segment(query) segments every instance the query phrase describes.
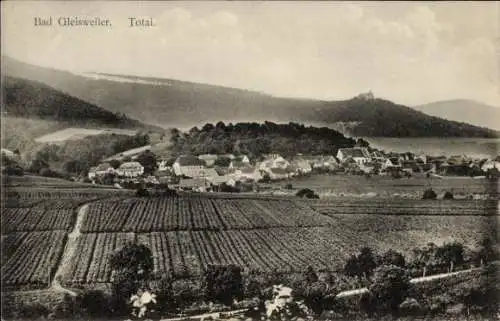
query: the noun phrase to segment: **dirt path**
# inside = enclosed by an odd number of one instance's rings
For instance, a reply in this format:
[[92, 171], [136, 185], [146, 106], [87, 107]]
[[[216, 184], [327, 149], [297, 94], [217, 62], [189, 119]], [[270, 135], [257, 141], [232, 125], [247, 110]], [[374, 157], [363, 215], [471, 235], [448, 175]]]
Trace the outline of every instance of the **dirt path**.
[[162, 319], [159, 321], [175, 321], [195, 319], [199, 320], [210, 319], [220, 319], [222, 315], [226, 317], [231, 317], [245, 312], [249, 310], [247, 309], [238, 309], [240, 310], [236, 310], [221, 312], [216, 312], [201, 314], [197, 315], [180, 317], [166, 319]]
[[86, 216], [88, 211], [88, 204], [85, 204], [78, 210], [76, 223], [72, 231], [68, 235], [68, 237], [60, 263], [52, 281], [51, 288], [52, 289], [58, 292], [63, 292], [68, 294], [72, 296], [76, 296], [77, 294], [70, 290], [63, 287], [60, 283], [60, 281], [70, 266], [76, 250], [77, 249], [78, 239], [81, 233], [81, 227]]
[[[427, 282], [439, 279], [441, 279], [453, 276], [472, 272], [473, 271], [481, 269], [482, 268], [471, 268], [473, 269], [469, 269], [455, 272], [439, 274], [423, 277], [415, 278], [410, 280], [410, 283], [414, 284], [419, 283]], [[335, 297], [339, 298], [353, 296], [362, 294], [368, 292], [368, 291], [367, 287], [363, 288], [351, 290], [341, 292]]]

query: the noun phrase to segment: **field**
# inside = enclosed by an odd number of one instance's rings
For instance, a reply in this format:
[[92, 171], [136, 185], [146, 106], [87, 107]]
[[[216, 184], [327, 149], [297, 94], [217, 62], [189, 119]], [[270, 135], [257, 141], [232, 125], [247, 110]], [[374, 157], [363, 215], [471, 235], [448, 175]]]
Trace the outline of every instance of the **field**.
[[456, 196], [467, 196], [476, 194], [483, 195], [490, 195], [495, 197], [500, 189], [499, 181], [491, 181], [484, 179], [473, 179], [466, 177], [448, 177], [443, 179], [420, 177], [396, 179], [385, 176], [375, 176], [368, 178], [363, 176], [345, 175], [311, 175], [313, 176], [298, 178], [284, 182], [277, 182], [270, 185], [274, 187], [282, 187], [287, 183], [291, 183], [293, 186], [292, 194], [303, 188], [310, 188], [317, 192], [321, 198], [327, 197], [348, 196], [353, 196], [357, 197], [364, 196], [368, 196], [382, 198], [394, 198], [417, 199], [421, 198], [424, 190], [430, 187], [439, 194], [449, 191]]
[[40, 143], [52, 143], [63, 142], [67, 140], [76, 140], [81, 139], [88, 136], [93, 136], [106, 133], [112, 133], [124, 135], [128, 135], [133, 136], [136, 132], [135, 130], [117, 129], [105, 129], [107, 128], [99, 129], [75, 128], [66, 128], [61, 130], [44, 135], [34, 140]]
[[243, 267], [245, 271], [263, 271], [299, 272], [311, 266], [320, 271], [339, 271], [348, 257], [361, 247], [368, 246], [379, 252], [390, 248], [401, 251], [409, 257], [413, 248], [432, 242], [440, 244], [457, 240], [471, 247], [486, 235], [495, 240], [499, 215], [497, 202], [492, 200], [473, 200], [435, 201], [344, 197], [316, 200], [307, 200], [295, 198], [234, 195], [187, 194], [173, 197], [136, 198], [119, 190], [75, 187], [46, 187], [41, 183], [31, 190], [24, 185], [9, 188], [19, 193], [18, 205], [10, 203], [2, 213], [2, 281], [11, 288], [35, 288], [46, 287], [58, 264], [67, 240], [67, 234], [74, 230], [81, 204], [89, 204], [78, 224], [81, 234], [76, 240], [76, 253], [62, 273], [62, 283], [70, 287], [83, 284], [107, 284], [113, 279], [108, 263], [109, 255], [128, 240], [136, 240], [149, 246], [154, 255], [154, 270], [157, 276], [167, 272], [178, 278], [199, 276], [211, 264], [235, 264]]

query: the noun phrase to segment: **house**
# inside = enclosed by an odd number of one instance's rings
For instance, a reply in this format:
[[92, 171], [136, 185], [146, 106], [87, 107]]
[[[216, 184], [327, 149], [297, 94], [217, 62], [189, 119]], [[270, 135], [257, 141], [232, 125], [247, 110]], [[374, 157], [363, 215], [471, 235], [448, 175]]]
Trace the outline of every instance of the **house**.
[[192, 178], [209, 178], [214, 177], [219, 175], [215, 169], [213, 168], [200, 168], [202, 169], [197, 168], [193, 168], [193, 169], [184, 170], [182, 175], [183, 177]]
[[236, 185], [236, 181], [233, 177], [232, 175], [221, 175], [223, 176], [218, 176], [208, 179], [210, 183], [214, 186], [218, 186], [224, 184], [228, 185], [229, 186], [234, 186]]
[[218, 158], [218, 155], [214, 154], [201, 154], [203, 155], [199, 155], [198, 158], [203, 161], [204, 161], [207, 166], [213, 166], [215, 162]]
[[271, 180], [277, 180], [290, 178], [292, 176], [290, 171], [286, 170], [288, 169], [281, 168], [277, 167], [279, 168], [272, 168], [265, 172], [269, 175], [269, 176]]
[[400, 159], [397, 157], [391, 157], [387, 159], [386, 160], [382, 165], [382, 169], [385, 170], [389, 169], [400, 168], [402, 167]]
[[240, 168], [244, 168], [250, 166], [250, 162], [247, 156], [242, 156], [244, 157], [238, 157], [232, 160], [229, 165], [229, 170], [232, 170]]
[[371, 161], [359, 165], [359, 169], [364, 173], [366, 174], [370, 174], [374, 173], [376, 169], [380, 167], [376, 162], [372, 161]]
[[234, 161], [238, 161], [246, 164], [250, 164], [250, 160], [247, 155], [239, 155], [234, 158]]
[[336, 157], [343, 163], [347, 158], [351, 158], [359, 165], [360, 165], [369, 161], [371, 157], [369, 152], [367, 148], [357, 147], [353, 148], [342, 148], [338, 150]]
[[278, 154], [271, 154], [267, 155], [264, 155], [264, 159], [259, 165], [259, 169], [266, 171], [268, 171], [273, 168], [279, 168], [284, 169], [289, 168], [290, 164], [288, 161]]
[[450, 156], [447, 160], [448, 164], [452, 166], [456, 165], [460, 165], [467, 164], [471, 161], [466, 156], [462, 155], [452, 155], [454, 156]]
[[166, 160], [162, 160], [157, 163], [158, 169], [158, 171], [163, 172], [163, 171], [167, 171], [171, 169], [171, 166], [168, 166], [168, 162]]
[[401, 168], [405, 171], [413, 173], [417, 173], [422, 171], [421, 166], [414, 160], [406, 160], [401, 162]]
[[423, 153], [420, 154], [416, 155], [415, 156], [415, 161], [418, 161], [416, 162], [426, 164], [428, 162], [427, 159], [427, 155]]
[[117, 172], [108, 162], [104, 162], [95, 167], [91, 167], [88, 174], [88, 178], [92, 180], [97, 177], [101, 177], [107, 174], [112, 174]]
[[295, 173], [300, 174], [307, 174], [311, 172], [312, 171], [312, 167], [309, 161], [305, 159], [301, 158], [294, 158], [290, 163], [290, 167]]
[[385, 154], [382, 152], [378, 150], [374, 150], [370, 152], [370, 157], [372, 161], [376, 161], [381, 163], [385, 162], [386, 158], [387, 158]]
[[312, 168], [317, 168], [330, 169], [335, 169], [339, 165], [337, 160], [334, 156], [330, 155], [325, 155], [327, 156], [320, 156], [313, 160], [312, 163]]
[[495, 168], [500, 171], [500, 161], [492, 160], [488, 160], [481, 166], [481, 170], [484, 172], [488, 172], [490, 170]]
[[119, 176], [130, 177], [136, 177], [141, 176], [144, 172], [144, 167], [138, 162], [133, 161], [131, 162], [126, 162], [120, 165], [120, 166], [117, 170], [117, 172]]
[[205, 192], [210, 186], [210, 181], [207, 179], [201, 178], [198, 178], [194, 179], [181, 179], [179, 183], [179, 188], [185, 190], [189, 190], [201, 192]]
[[231, 174], [232, 177], [237, 181], [259, 181], [263, 176], [261, 172], [258, 168], [248, 165], [245, 167], [239, 168], [234, 170]]
[[185, 176], [190, 177], [197, 176], [192, 173], [196, 172], [205, 168], [205, 162], [197, 157], [188, 155], [190, 156], [182, 156], [178, 157], [172, 166], [174, 173], [178, 176]]

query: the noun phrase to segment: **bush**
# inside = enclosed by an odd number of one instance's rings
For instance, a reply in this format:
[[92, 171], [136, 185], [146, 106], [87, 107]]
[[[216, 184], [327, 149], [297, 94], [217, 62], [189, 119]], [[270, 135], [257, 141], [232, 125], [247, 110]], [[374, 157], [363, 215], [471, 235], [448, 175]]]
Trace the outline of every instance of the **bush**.
[[431, 189], [433, 188], [428, 188], [430, 189], [426, 189], [423, 194], [423, 198], [422, 199], [426, 200], [428, 199], [433, 200], [437, 199], [437, 195], [436, 192]]
[[241, 299], [243, 295], [243, 288], [241, 272], [241, 268], [235, 265], [219, 266], [209, 266], [204, 275], [205, 280], [205, 293], [207, 299], [213, 299], [227, 305], [231, 305], [235, 298]]
[[32, 304], [22, 305], [20, 309], [19, 310], [19, 317], [27, 319], [33, 319], [42, 317], [46, 317], [49, 315], [50, 311], [47, 307], [39, 303], [34, 303]]
[[149, 195], [149, 193], [147, 189], [143, 188], [138, 188], [136, 191], [136, 196], [139, 197], [148, 197]]
[[401, 315], [406, 316], [417, 316], [423, 314], [423, 309], [421, 305], [416, 299], [412, 298], [407, 298], [405, 301], [400, 304], [399, 309]]
[[408, 294], [410, 289], [410, 278], [406, 271], [403, 269], [394, 265], [384, 265], [376, 268], [374, 279], [372, 284], [369, 288], [370, 293], [372, 293], [376, 302], [376, 306], [377, 312], [394, 314], [398, 312], [400, 305]]
[[297, 197], [303, 197], [311, 199], [319, 199], [319, 197], [313, 190], [306, 188], [304, 189], [299, 190], [296, 194]]
[[444, 200], [453, 200], [454, 198], [453, 194], [451, 192], [447, 191], [446, 191], [443, 197]]
[[91, 290], [81, 295], [80, 299], [81, 301], [81, 307], [84, 312], [89, 316], [94, 317], [100, 317], [110, 315], [110, 311], [109, 308], [110, 304], [109, 299], [102, 291], [98, 290]]

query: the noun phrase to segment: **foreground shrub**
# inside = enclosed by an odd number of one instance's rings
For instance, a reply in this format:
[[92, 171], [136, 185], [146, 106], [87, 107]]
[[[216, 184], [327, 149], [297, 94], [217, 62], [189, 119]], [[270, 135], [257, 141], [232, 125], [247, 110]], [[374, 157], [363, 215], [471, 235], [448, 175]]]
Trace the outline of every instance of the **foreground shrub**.
[[398, 313], [400, 305], [407, 296], [410, 288], [410, 278], [404, 269], [393, 265], [382, 265], [375, 270], [373, 282], [369, 289], [370, 293], [372, 293], [377, 312], [394, 314]]
[[205, 294], [207, 299], [213, 299], [227, 305], [231, 305], [234, 299], [241, 299], [243, 295], [243, 286], [241, 272], [241, 267], [233, 265], [221, 266], [214, 265], [208, 267], [208, 268], [204, 275], [205, 289]]
[[19, 310], [19, 317], [26, 319], [31, 319], [43, 317], [47, 317], [48, 316], [50, 312], [49, 308], [39, 303], [34, 303], [30, 304], [22, 305], [20, 309]]
[[81, 302], [81, 308], [84, 313], [89, 316], [94, 317], [100, 317], [110, 315], [110, 308], [109, 310], [110, 302], [110, 298], [103, 293], [102, 291], [98, 290], [91, 290], [86, 292], [79, 298]]

